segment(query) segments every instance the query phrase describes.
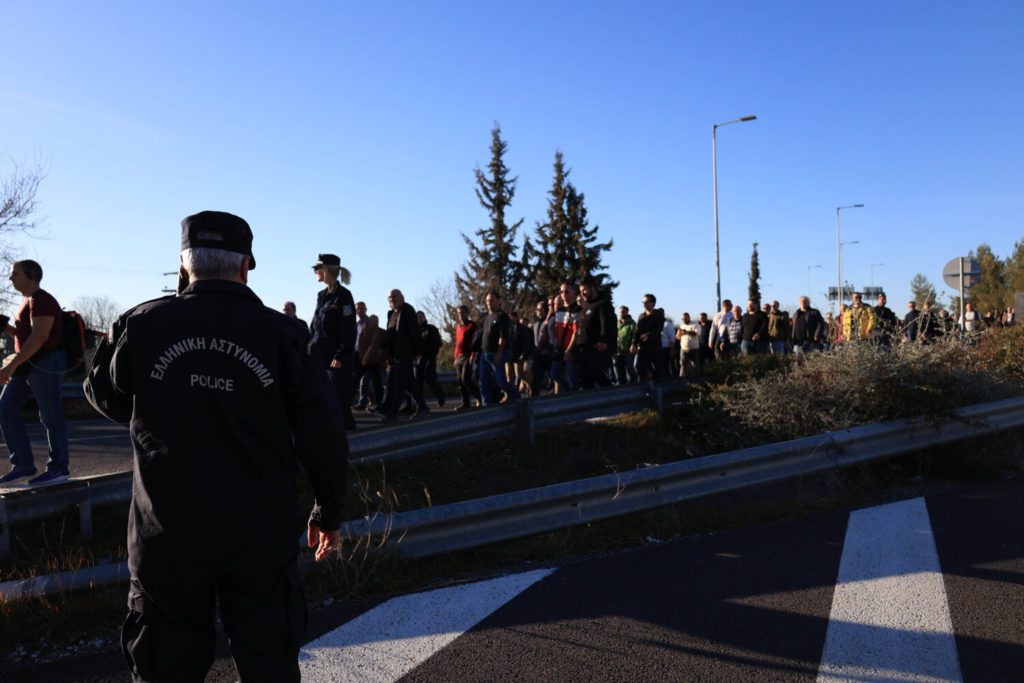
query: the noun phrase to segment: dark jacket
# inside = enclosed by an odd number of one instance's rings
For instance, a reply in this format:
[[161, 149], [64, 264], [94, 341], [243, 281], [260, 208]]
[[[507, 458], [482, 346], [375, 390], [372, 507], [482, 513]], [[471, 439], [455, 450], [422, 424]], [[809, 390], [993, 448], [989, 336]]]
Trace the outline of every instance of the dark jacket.
[[418, 355], [425, 359], [434, 359], [438, 354], [442, 346], [441, 336], [437, 327], [428, 323], [426, 323], [420, 326], [420, 335], [418, 349]]
[[498, 351], [499, 340], [504, 340], [504, 347], [503, 360], [508, 361], [513, 359], [511, 355], [515, 333], [511, 320], [504, 310], [486, 314], [480, 327], [481, 348], [484, 353], [494, 353]]
[[757, 341], [767, 341], [767, 317], [763, 311], [754, 311], [756, 312], [744, 314], [741, 321], [742, 327], [742, 341], [752, 342], [754, 335], [761, 335]]
[[[663, 309], [655, 308], [649, 314], [646, 310], [640, 313], [637, 319], [637, 326], [634, 341], [640, 351], [647, 353], [659, 353], [661, 349], [661, 339], [665, 318]], [[646, 342], [642, 338], [644, 334], [648, 335]]]
[[598, 300], [591, 302], [586, 302], [582, 308], [576, 340], [576, 346], [580, 348], [593, 349], [596, 344], [604, 343], [613, 354], [616, 350], [618, 325], [613, 306], [610, 300], [605, 296], [601, 296]]
[[327, 531], [340, 528], [348, 449], [339, 411], [324, 398], [331, 391], [321, 365], [306, 353], [308, 338], [300, 323], [266, 307], [246, 285], [223, 280], [202, 280], [189, 285], [181, 294], [143, 303], [120, 316], [98, 349], [83, 391], [91, 404], [104, 415], [118, 423], [129, 423], [134, 455], [133, 494], [128, 525], [129, 563], [134, 576], [153, 575], [175, 576], [175, 567], [237, 562], [240, 555], [257, 547], [269, 557], [293, 557], [298, 530], [295, 525], [296, 477], [299, 461], [312, 483], [316, 502], [310, 519]]
[[898, 319], [893, 311], [885, 306], [876, 305], [874, 308], [876, 323], [875, 332], [879, 342], [886, 345], [890, 344], [892, 337], [898, 334], [899, 327], [899, 323]]
[[916, 339], [918, 332], [918, 323], [921, 313], [918, 309], [914, 309], [908, 311], [903, 320], [904, 330], [904, 335], [906, 335], [910, 341], [914, 341]]
[[404, 303], [399, 311], [390, 310], [388, 314], [385, 349], [389, 360], [399, 362], [409, 362], [413, 361], [418, 351], [420, 340], [420, 328], [415, 310], [409, 303]]
[[810, 308], [806, 311], [798, 308], [793, 317], [792, 334], [792, 342], [799, 344], [810, 342], [818, 343], [824, 340], [827, 335], [827, 326], [819, 311], [814, 308]]
[[325, 368], [333, 359], [346, 364], [355, 350], [357, 326], [353, 297], [348, 289], [338, 283], [333, 292], [325, 288], [318, 293], [316, 309], [310, 324], [310, 351], [323, 362]]

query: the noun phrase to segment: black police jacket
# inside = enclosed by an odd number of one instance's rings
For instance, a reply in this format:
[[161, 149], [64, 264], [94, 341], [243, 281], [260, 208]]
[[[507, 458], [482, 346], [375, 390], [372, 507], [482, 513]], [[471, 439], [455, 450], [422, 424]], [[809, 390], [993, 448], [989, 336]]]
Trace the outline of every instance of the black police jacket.
[[332, 292], [325, 288], [318, 293], [316, 310], [310, 324], [310, 349], [314, 356], [320, 359], [325, 367], [334, 359], [345, 364], [355, 350], [357, 331], [357, 322], [352, 294], [347, 288], [339, 284]]
[[167, 573], [184, 562], [203, 562], [214, 566], [257, 548], [268, 557], [295, 556], [297, 540], [296, 474], [299, 461], [312, 484], [316, 503], [309, 519], [326, 531], [340, 528], [348, 449], [340, 412], [326, 402], [326, 373], [306, 352], [307, 337], [300, 324], [266, 307], [246, 285], [224, 280], [201, 280], [187, 287], [181, 294], [140, 304], [119, 317], [98, 350], [84, 388], [87, 399], [98, 411], [118, 423], [129, 423], [134, 455], [133, 493], [129, 521], [129, 563], [134, 575]]
[[601, 298], [596, 301], [585, 303], [581, 311], [580, 320], [575, 342], [578, 347], [592, 348], [598, 343], [604, 343], [614, 354], [617, 343], [617, 322], [611, 301], [606, 298]]

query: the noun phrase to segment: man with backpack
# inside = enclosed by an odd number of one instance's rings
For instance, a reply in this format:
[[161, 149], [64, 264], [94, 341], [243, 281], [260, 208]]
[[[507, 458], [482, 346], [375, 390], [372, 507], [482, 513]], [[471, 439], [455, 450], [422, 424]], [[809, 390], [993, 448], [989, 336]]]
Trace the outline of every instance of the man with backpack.
[[[69, 473], [69, 446], [63, 411], [62, 387], [67, 368], [67, 356], [64, 344], [63, 312], [56, 299], [39, 286], [43, 273], [41, 265], [31, 259], [13, 262], [9, 279], [14, 289], [25, 297], [13, 321], [0, 315], [0, 329], [15, 338], [15, 354], [0, 370], [0, 385], [4, 385], [0, 400], [0, 431], [9, 450], [12, 469], [0, 479], [0, 485], [27, 478], [30, 485], [51, 483], [66, 480]], [[38, 403], [40, 419], [46, 431], [49, 448], [49, 458], [45, 472], [38, 475], [25, 424], [20, 413], [29, 397], [29, 388]]]

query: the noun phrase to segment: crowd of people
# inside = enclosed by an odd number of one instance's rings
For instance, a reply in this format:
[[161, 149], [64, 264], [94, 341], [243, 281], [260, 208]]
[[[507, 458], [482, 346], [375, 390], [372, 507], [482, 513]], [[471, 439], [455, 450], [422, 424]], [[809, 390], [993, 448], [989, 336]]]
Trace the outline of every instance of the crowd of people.
[[[844, 343], [869, 342], [885, 346], [903, 343], [928, 343], [961, 330], [958, 319], [943, 308], [910, 301], [902, 317], [890, 309], [883, 293], [872, 307], [856, 292], [850, 304], [842, 303], [838, 314], [819, 312], [805, 295], [791, 314], [776, 301], [764, 304], [748, 299], [745, 308], [726, 300], [712, 317], [703, 311], [693, 318], [688, 311], [674, 324], [650, 293], [643, 295], [641, 312], [634, 319], [628, 306], [619, 306], [617, 317], [609, 294], [592, 279], [579, 284], [563, 281], [557, 293], [536, 303], [531, 317], [506, 310], [497, 290], [486, 293], [486, 311], [481, 316], [465, 305], [457, 308], [452, 359], [460, 394], [456, 410], [515, 401], [521, 397], [559, 394], [599, 386], [619, 385], [698, 373], [706, 363], [727, 361], [739, 355], [806, 353], [827, 350]], [[405, 301], [400, 290], [391, 290], [386, 322], [368, 313], [364, 301], [351, 305], [351, 352], [339, 351], [335, 340], [327, 344], [323, 361], [332, 375], [345, 374], [344, 379], [332, 378], [345, 407], [346, 423], [352, 428], [352, 407], [377, 412], [384, 421], [394, 421], [401, 412], [415, 416], [430, 412], [423, 395], [428, 388], [443, 407], [447, 398], [437, 379], [438, 356], [444, 348], [439, 329]], [[349, 302], [351, 297], [339, 282], [348, 276], [334, 255], [322, 255], [317, 277], [329, 286], [321, 296], [310, 332], [314, 344], [330, 336], [331, 317], [339, 308], [343, 318], [348, 310], [333, 292], [343, 292]], [[1014, 324], [1014, 308], [980, 314], [968, 302], [964, 316], [964, 334], [971, 335], [989, 327]], [[295, 305], [289, 301], [283, 310], [294, 318]]]

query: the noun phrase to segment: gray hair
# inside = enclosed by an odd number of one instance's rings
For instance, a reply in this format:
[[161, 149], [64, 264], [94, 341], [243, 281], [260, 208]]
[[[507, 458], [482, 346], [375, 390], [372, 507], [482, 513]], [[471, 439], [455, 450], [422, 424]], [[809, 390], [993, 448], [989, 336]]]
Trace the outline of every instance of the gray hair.
[[191, 280], [214, 279], [232, 279], [239, 273], [245, 255], [219, 249], [204, 247], [189, 248], [181, 251], [181, 257], [182, 265], [188, 273]]

